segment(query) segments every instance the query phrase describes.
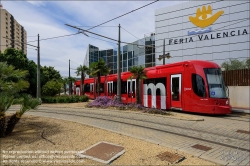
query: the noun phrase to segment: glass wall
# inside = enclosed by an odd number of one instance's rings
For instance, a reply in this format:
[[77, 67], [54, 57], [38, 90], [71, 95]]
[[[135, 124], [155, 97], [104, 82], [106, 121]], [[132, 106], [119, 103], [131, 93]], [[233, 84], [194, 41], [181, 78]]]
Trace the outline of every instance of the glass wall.
[[92, 45], [89, 45], [89, 65], [93, 62], [97, 62], [99, 58], [98, 56], [99, 52], [99, 48]]
[[150, 67], [155, 66], [155, 40], [154, 35], [151, 35], [151, 37], [146, 37], [145, 39], [145, 43], [146, 47], [145, 48], [145, 67]]
[[128, 64], [127, 66], [128, 61], [127, 63], [128, 56], [127, 53], [128, 55], [128, 45], [124, 45], [126, 46], [123, 46], [122, 61], [122, 66], [120, 67], [122, 67], [121, 71], [123, 72], [128, 71]]
[[105, 59], [104, 60], [106, 63], [107, 61], [107, 50], [101, 50], [103, 51], [99, 51], [99, 58]]
[[[131, 44], [121, 46], [120, 59], [120, 67], [121, 67], [120, 71], [123, 72], [129, 71], [129, 68], [134, 66], [138, 66], [149, 67], [155, 66], [155, 38], [154, 34], [150, 34], [152, 35], [136, 41]], [[114, 74], [117, 73], [117, 60], [118, 48], [111, 49], [105, 50], [100, 50], [99, 52], [99, 48], [91, 45], [89, 45], [89, 66], [92, 62], [96, 62], [101, 58], [105, 59], [104, 60], [110, 68], [111, 70], [110, 74]]]
[[113, 60], [112, 65], [110, 68], [111, 68], [111, 74], [113, 74], [117, 73], [117, 52], [118, 54], [117, 47], [114, 51], [113, 49], [113, 55], [112, 56]]

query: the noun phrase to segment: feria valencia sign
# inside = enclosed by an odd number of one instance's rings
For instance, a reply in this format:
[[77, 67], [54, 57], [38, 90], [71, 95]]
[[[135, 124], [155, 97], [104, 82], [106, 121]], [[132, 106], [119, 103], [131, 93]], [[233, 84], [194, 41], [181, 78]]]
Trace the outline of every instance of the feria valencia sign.
[[[213, 16], [212, 12], [212, 8], [209, 4], [206, 10], [206, 6], [202, 6], [202, 9], [198, 8], [196, 12], [196, 16], [189, 16], [189, 21], [193, 24], [199, 28], [192, 30], [187, 31], [188, 37], [173, 39], [169, 39], [169, 45], [185, 43], [197, 41], [200, 41], [214, 39], [229, 37], [234, 36], [246, 35], [248, 34], [247, 29], [242, 29], [230, 30], [222, 32], [216, 32], [216, 29], [212, 34], [212, 27], [207, 27], [213, 24], [224, 12], [223, 10], [217, 11]], [[192, 35], [196, 35], [197, 36], [192, 36]]]

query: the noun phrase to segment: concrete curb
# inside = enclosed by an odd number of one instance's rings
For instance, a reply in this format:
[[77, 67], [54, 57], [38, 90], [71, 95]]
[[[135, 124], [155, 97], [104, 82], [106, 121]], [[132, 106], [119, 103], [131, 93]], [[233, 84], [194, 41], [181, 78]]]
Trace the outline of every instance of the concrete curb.
[[248, 109], [232, 108], [232, 112], [243, 113], [245, 113], [250, 114], [250, 110]]

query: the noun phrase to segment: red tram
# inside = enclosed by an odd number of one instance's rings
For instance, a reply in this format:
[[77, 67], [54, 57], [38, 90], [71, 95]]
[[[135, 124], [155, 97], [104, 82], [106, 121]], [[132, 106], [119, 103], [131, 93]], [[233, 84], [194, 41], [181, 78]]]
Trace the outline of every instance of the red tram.
[[[161, 109], [171, 109], [182, 110], [188, 112], [193, 112], [211, 114], [229, 114], [233, 111], [226, 93], [226, 88], [223, 79], [221, 69], [216, 63], [212, 62], [197, 60], [191, 60], [147, 68], [145, 68], [147, 75], [147, 79], [141, 81], [140, 89], [142, 93], [141, 95], [142, 103], [145, 107]], [[136, 102], [136, 79], [129, 79], [131, 72], [123, 72], [121, 75], [121, 98], [124, 103]], [[117, 93], [117, 74], [111, 74], [106, 77], [102, 76], [101, 79], [100, 91], [101, 96], [110, 96], [112, 99]], [[97, 96], [96, 91], [96, 81], [93, 77], [88, 79], [85, 79], [84, 84], [85, 93], [89, 98], [93, 99]], [[75, 87], [80, 87], [80, 81], [75, 82]]]

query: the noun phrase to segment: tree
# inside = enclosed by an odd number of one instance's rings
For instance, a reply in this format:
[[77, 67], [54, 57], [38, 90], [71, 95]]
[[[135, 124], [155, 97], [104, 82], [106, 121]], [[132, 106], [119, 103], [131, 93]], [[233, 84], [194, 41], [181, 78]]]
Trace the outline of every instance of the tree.
[[250, 68], [250, 58], [248, 59], [247, 59], [245, 63], [247, 68]]
[[72, 86], [72, 82], [75, 82], [77, 80], [73, 77], [69, 77], [67, 78], [69, 85], [69, 95], [72, 95], [72, 88], [73, 90]]
[[224, 62], [221, 64], [221, 68], [226, 68], [224, 69], [229, 70], [244, 69], [246, 67], [244, 63], [244, 61], [240, 61], [236, 59], [230, 59], [228, 63], [228, 61]]
[[34, 61], [30, 60], [28, 60], [27, 56], [24, 54], [22, 50], [17, 50], [13, 48], [9, 48], [5, 50], [4, 53], [0, 54], [0, 60], [1, 62], [5, 62], [9, 65], [11, 65], [15, 67], [15, 69], [26, 70], [28, 71], [28, 74], [26, 78], [25, 76], [25, 80], [29, 81], [30, 87], [25, 91], [33, 96], [36, 96], [37, 76], [37, 66]]
[[11, 95], [13, 95], [16, 93], [26, 89], [29, 87], [29, 84], [25, 79], [28, 73], [28, 71], [26, 71], [15, 69], [15, 67], [11, 65], [9, 65], [5, 62], [0, 62], [0, 92], [6, 92]]
[[5, 123], [6, 120], [5, 113], [13, 103], [15, 99], [16, 96], [17, 98], [17, 93], [26, 89], [29, 87], [29, 83], [23, 79], [27, 76], [28, 71], [17, 70], [11, 65], [7, 65], [7, 63], [5, 62], [0, 62], [0, 137], [4, 137]]
[[1, 60], [0, 61], [5, 62], [7, 62], [7, 64], [12, 65], [17, 69], [26, 69], [28, 66], [28, 59], [26, 55], [22, 50], [17, 50], [13, 48], [8, 48], [4, 51], [3, 55], [3, 59]]
[[143, 69], [146, 69], [142, 66], [133, 66], [135, 67], [131, 67], [129, 70], [132, 74], [133, 75], [129, 78], [132, 79], [132, 78], [136, 79], [136, 100], [137, 104], [141, 104], [140, 93], [140, 85], [139, 81], [147, 78], [146, 75], [146, 71]]
[[89, 72], [89, 68], [87, 66], [83, 65], [84, 66], [80, 65], [81, 66], [77, 67], [77, 69], [76, 73], [78, 77], [80, 74], [81, 78], [81, 84], [80, 87], [82, 96], [83, 95], [85, 94], [84, 89], [84, 82], [86, 74], [87, 73]]
[[0, 62], [5, 62], [5, 60], [6, 62], [5, 57], [1, 51], [0, 52]]
[[31, 60], [28, 60], [28, 64], [27, 69], [24, 69], [29, 71], [29, 76], [28, 74], [27, 81], [28, 81], [30, 85], [28, 89], [27, 88], [27, 93], [33, 95], [31, 96], [35, 97], [37, 93], [37, 66], [35, 62]]
[[0, 95], [0, 138], [4, 136], [5, 128], [5, 124], [6, 120], [5, 113], [9, 108], [12, 104], [14, 100], [14, 97], [10, 95], [7, 93], [5, 93], [1, 92]]
[[50, 80], [52, 81], [48, 81], [43, 87], [42, 90], [42, 94], [46, 96], [54, 96], [58, 94], [58, 92], [59, 94], [62, 87], [62, 83], [58, 80]]
[[35, 109], [40, 105], [40, 101], [38, 99], [34, 98], [33, 99], [30, 95], [26, 94], [23, 94], [21, 98], [19, 100], [19, 104], [21, 104], [21, 106], [20, 110], [16, 112], [16, 113], [11, 116], [7, 124], [7, 127], [5, 131], [5, 135], [7, 135], [11, 134], [15, 126], [19, 121], [21, 118], [21, 117], [23, 114], [31, 109]]
[[61, 80], [62, 78], [59, 72], [60, 71], [55, 70], [54, 67], [48, 66], [49, 67], [45, 66], [43, 67], [41, 67], [41, 87], [42, 87], [48, 82], [52, 80]]
[[90, 65], [90, 76], [96, 76], [97, 78], [97, 88], [98, 96], [100, 96], [100, 81], [101, 75], [104, 75], [105, 76], [109, 74], [111, 70], [107, 65], [105, 61], [101, 58], [98, 62], [92, 62]]
[[61, 79], [61, 81], [63, 85], [64, 91], [64, 95], [66, 95], [66, 85], [69, 84], [68, 78], [65, 78]]

